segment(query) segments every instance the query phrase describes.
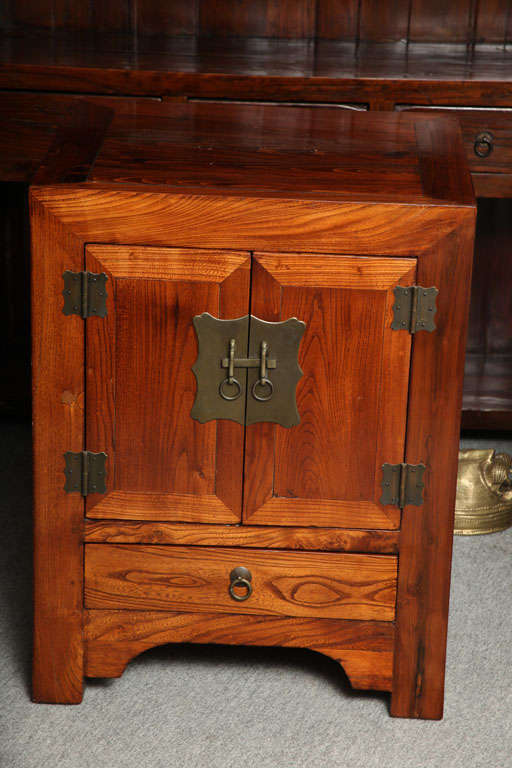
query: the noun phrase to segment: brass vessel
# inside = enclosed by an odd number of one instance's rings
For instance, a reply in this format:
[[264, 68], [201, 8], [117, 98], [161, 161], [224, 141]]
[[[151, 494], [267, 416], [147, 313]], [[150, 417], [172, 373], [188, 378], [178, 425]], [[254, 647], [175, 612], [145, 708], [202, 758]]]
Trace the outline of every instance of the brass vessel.
[[490, 533], [503, 530], [512, 525], [512, 456], [505, 453], [497, 453], [492, 449], [459, 451], [459, 461], [454, 534], [469, 535]]

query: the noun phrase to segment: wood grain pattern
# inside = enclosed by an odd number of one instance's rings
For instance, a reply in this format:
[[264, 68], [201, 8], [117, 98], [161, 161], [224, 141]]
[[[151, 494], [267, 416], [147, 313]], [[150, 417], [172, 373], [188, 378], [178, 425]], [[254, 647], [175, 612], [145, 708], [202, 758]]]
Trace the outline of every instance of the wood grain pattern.
[[[41, 260], [50, 250], [58, 268], [49, 283], [51, 295], [59, 299], [38, 324], [38, 339], [52, 338], [68, 351], [64, 329], [73, 328], [72, 352], [51, 352], [49, 370], [54, 371], [59, 362], [55, 380], [71, 387], [40, 389], [41, 425], [50, 424], [49, 433], [40, 430], [36, 438], [36, 639], [35, 679], [38, 680], [40, 698], [50, 701], [78, 700], [81, 680], [82, 503], [78, 496], [65, 497], [57, 482], [56, 453], [84, 448], [81, 406], [83, 401], [82, 320], [61, 315], [61, 275], [65, 267], [81, 268], [85, 244], [124, 245], [129, 251], [142, 247], [271, 251], [294, 256], [299, 250], [315, 267], [319, 254], [351, 254], [352, 258], [377, 254], [379, 260], [398, 263], [403, 258], [410, 266], [417, 259], [417, 282], [440, 287], [438, 334], [418, 334], [412, 347], [412, 386], [407, 414], [410, 428], [404, 458], [411, 463], [427, 463], [424, 507], [405, 509], [400, 533], [396, 646], [352, 648], [325, 638], [331, 631], [325, 622], [335, 621], [341, 637], [348, 623], [355, 632], [358, 619], [307, 619], [306, 635], [323, 636], [326, 647], [335, 650], [360, 684], [389, 687], [389, 660], [394, 657], [393, 714], [406, 716], [439, 717], [441, 705], [459, 417], [457, 415], [462, 383], [463, 335], [467, 298], [461, 286], [468, 286], [474, 213], [462, 145], [452, 122], [403, 115], [368, 119], [366, 139], [390, 156], [398, 152], [398, 165], [411, 180], [392, 190], [388, 201], [382, 188], [376, 198], [372, 176], [372, 155], [362, 154], [358, 168], [349, 164], [344, 168], [360, 175], [354, 187], [363, 191], [347, 200], [307, 189], [307, 177], [292, 191], [279, 187], [281, 170], [249, 193], [247, 177], [227, 190], [225, 168], [211, 174], [207, 188], [181, 190], [151, 171], [136, 183], [97, 181], [75, 185], [35, 188], [32, 193]], [[175, 598], [166, 594], [169, 569], [160, 565], [171, 559], [156, 554], [159, 550], [182, 550], [188, 554], [181, 559], [188, 569], [205, 545], [167, 547], [163, 545], [87, 543], [85, 547], [126, 553], [125, 566], [106, 578], [114, 600], [121, 599], [114, 590], [138, 589], [129, 562], [138, 550], [159, 566], [140, 569], [149, 598], [125, 597], [145, 610], [159, 601], [158, 612], [163, 623], [147, 631], [137, 609], [122, 613], [121, 636], [128, 624], [125, 647], [114, 638], [109, 652], [107, 641], [88, 642], [87, 669], [118, 669], [144, 647], [136, 628], [149, 636], [151, 646], [178, 637], [171, 632], [166, 609]], [[283, 559], [295, 558], [303, 565], [312, 558], [332, 558], [337, 566], [320, 568], [321, 579], [328, 583], [349, 579], [349, 598], [357, 593], [357, 606], [321, 607], [320, 585], [306, 588], [306, 603], [312, 594], [316, 607], [299, 610], [345, 611], [367, 610], [369, 585], [380, 575], [373, 575], [367, 584], [353, 586], [353, 579], [365, 573], [369, 561], [387, 562], [385, 569], [396, 569], [397, 558], [391, 555], [328, 552], [281, 551], [246, 546], [243, 549], [227, 549], [254, 563], [255, 573], [264, 573], [258, 558], [283, 563], [269, 576], [304, 582], [318, 571], [290, 571]], [[273, 591], [260, 613], [233, 616], [227, 608], [210, 619], [212, 606], [230, 598], [224, 595], [198, 607], [190, 622], [194, 627], [183, 631], [184, 639], [231, 637], [230, 643], [263, 636], [273, 642], [317, 646], [291, 636], [297, 625], [284, 623], [274, 632], [269, 629], [271, 621], [291, 622], [301, 618], [281, 618], [277, 601], [296, 607], [294, 584], [281, 585], [287, 598], [276, 597]], [[261, 307], [270, 317], [284, 306], [288, 313], [298, 303], [296, 293], [318, 290], [291, 283], [288, 291], [285, 279], [279, 281], [259, 264], [267, 292]], [[166, 280], [121, 278], [116, 282], [115, 300], [122, 299], [127, 310], [134, 296], [165, 306]], [[394, 636], [392, 604], [396, 571], [383, 589], [383, 604], [377, 610], [387, 612], [387, 621], [363, 622], [365, 637], [372, 637], [373, 627], [388, 623]], [[205, 582], [219, 585], [217, 565], [226, 547], [208, 547]], [[243, 292], [234, 287], [248, 285], [247, 277], [232, 278], [233, 273], [211, 289], [222, 295], [222, 284], [236, 297]], [[72, 429], [53, 415], [60, 397], [66, 410], [76, 408]], [[356, 290], [319, 285], [322, 306], [332, 307], [330, 293]], [[226, 120], [245, 119], [253, 112], [225, 110]], [[338, 562], [366, 563], [363, 569], [351, 568], [347, 578]], [[202, 282], [191, 282], [184, 295], [192, 302]], [[160, 425], [160, 410], [151, 402], [147, 404], [151, 418]], [[113, 612], [101, 609], [99, 621], [111, 625]], [[216, 305], [228, 313], [234, 308], [217, 294]], [[307, 152], [308, 137], [294, 135], [303, 152]], [[134, 353], [127, 341], [125, 316], [125, 363]], [[364, 302], [354, 302], [365, 328]], [[78, 359], [79, 380], [66, 367]], [[168, 112], [164, 122], [177, 122], [180, 111]], [[159, 322], [150, 323], [151, 339], [158, 338]], [[399, 158], [402, 139], [409, 159]], [[348, 309], [344, 316], [349, 329], [353, 320]], [[374, 302], [387, 315], [389, 304]], [[137, 367], [131, 364], [125, 367], [125, 378]], [[163, 361], [164, 355], [157, 344], [157, 359]], [[261, 145], [254, 145], [250, 152], [259, 152]], [[144, 135], [136, 132], [135, 145]], [[253, 287], [253, 311], [257, 304]]]
[[393, 288], [398, 284], [410, 285], [414, 280], [416, 262], [412, 259], [380, 259], [333, 256], [256, 254], [258, 268], [253, 270], [251, 310], [256, 316], [273, 321], [295, 316], [307, 323], [299, 354], [299, 364], [304, 374], [297, 387], [297, 404], [301, 419], [300, 424], [288, 430], [276, 427], [254, 425], [247, 428], [244, 503], [244, 520], [255, 524], [336, 526], [360, 528], [397, 528], [401, 519], [397, 508], [381, 506], [381, 465], [387, 461], [401, 462], [404, 449], [410, 343], [410, 334], [391, 331]]
[[[90, 32], [126, 33], [138, 38], [177, 35], [253, 36], [309, 39], [364, 40], [389, 40], [411, 42], [417, 39], [447, 42], [459, 41], [469, 45], [484, 42], [504, 43], [507, 38], [508, 7], [507, 0], [488, 0], [477, 2], [463, 0], [453, 3], [450, 12], [439, 3], [430, 4], [423, 0], [382, 0], [378, 4], [367, 0], [296, 0], [258, 0], [252, 3], [205, 0], [175, 0], [171, 3], [154, 0], [138, 3], [133, 0], [116, 0], [107, 5], [96, 2], [81, 5], [65, 0], [40, 0], [33, 2], [19, 1], [6, 4], [0, 13], [1, 29], [14, 31], [49, 30], [55, 33], [64, 31], [69, 35]], [[459, 19], [460, 29], [455, 28]]]
[[[235, 317], [247, 313], [249, 298], [249, 262], [247, 254], [230, 252], [224, 254], [200, 250], [110, 248], [106, 246], [87, 246], [87, 268], [93, 272], [107, 271], [109, 296], [106, 318], [94, 318], [87, 324], [87, 444], [89, 450], [108, 452], [108, 492], [106, 496], [92, 495], [87, 498], [87, 515], [93, 517], [211, 522], [236, 522], [241, 516], [242, 475], [234, 475], [224, 458], [229, 451], [238, 456], [243, 454], [243, 427], [235, 424], [219, 435], [215, 423], [200, 424], [189, 417], [195, 394], [195, 381], [191, 368], [197, 356], [197, 343], [192, 321], [194, 315], [207, 311], [219, 317], [221, 296], [226, 278], [239, 270], [243, 273], [232, 301]], [[216, 486], [220, 469], [224, 476], [219, 478], [223, 499], [217, 497]], [[223, 456], [224, 465], [218, 465], [216, 456]], [[180, 404], [178, 408], [165, 407], [172, 402]]]
[[91, 543], [162, 544], [205, 546], [228, 546], [255, 547], [276, 549], [335, 551], [381, 554], [398, 554], [399, 531], [362, 530], [333, 528], [303, 528], [237, 525], [202, 525], [146, 522], [86, 520], [84, 540]]
[[453, 205], [413, 205], [410, 200], [402, 205], [347, 202], [330, 202], [319, 200], [289, 200], [285, 196], [265, 197], [239, 197], [226, 193], [222, 196], [211, 194], [173, 194], [169, 192], [130, 188], [117, 189], [98, 185], [61, 186], [38, 188], [36, 193], [51, 215], [55, 217], [80, 240], [143, 245], [143, 238], [147, 245], [186, 247], [197, 247], [198, 240], [203, 247], [283, 252], [303, 249], [310, 253], [333, 253], [372, 254], [378, 242], [380, 254], [394, 256], [410, 256], [413, 251], [412, 242], [416, 243], [414, 254], [428, 249], [457, 226], [457, 212]]
[[64, 451], [82, 451], [84, 422], [83, 415], [83, 321], [76, 316], [63, 319], [61, 301], [48, 301], [47, 296], [59, 296], [62, 289], [62, 274], [65, 269], [83, 269], [83, 252], [62, 230], [55, 221], [49, 220], [36, 198], [31, 198], [32, 251], [33, 282], [32, 287], [33, 346], [32, 351], [33, 391], [34, 519], [34, 616], [33, 699], [40, 702], [80, 703], [82, 696], [83, 661], [82, 642], [83, 562], [82, 532], [83, 522], [83, 500], [81, 495], [64, 493]]
[[341, 663], [354, 689], [390, 690], [391, 684], [394, 626], [391, 622], [373, 622], [243, 615], [174, 613], [165, 612], [85, 610], [85, 640], [86, 674], [90, 677], [119, 677], [131, 659], [150, 648], [172, 642], [212, 643], [310, 648], [333, 658]]
[[256, 36], [267, 37], [292, 38], [313, 37], [315, 29], [315, 10], [316, 0], [259, 0], [252, 0], [252, 2], [233, 3], [228, 0], [200, 0], [199, 30], [202, 34], [213, 35]]
[[[439, 290], [436, 334], [417, 334], [414, 342], [409, 399], [406, 461], [413, 464], [422, 461], [426, 464], [424, 502], [419, 515], [417, 507], [406, 507], [403, 512], [400, 539], [400, 559], [393, 691], [391, 713], [396, 716], [419, 717], [436, 719], [442, 717], [450, 573], [459, 437], [465, 342], [474, 231], [474, 212], [462, 210], [460, 229], [448, 238], [429, 256], [418, 260], [418, 279], [421, 284], [436, 285]], [[448, 366], [442, 351], [448, 349], [450, 361]]]
[[[459, 109], [455, 107], [445, 107], [411, 106], [406, 109], [433, 115], [451, 115], [457, 118], [461, 127], [468, 163], [471, 171], [477, 173], [502, 173], [510, 170], [512, 163], [512, 140], [510, 127], [512, 123], [512, 109], [504, 110], [496, 109], [490, 110], [473, 108], [469, 109]], [[492, 137], [492, 150], [488, 157], [482, 158], [475, 153], [475, 141], [482, 132], [490, 133]], [[401, 111], [405, 109], [404, 105], [400, 107]]]
[[452, 0], [449, 4], [442, 0], [411, 0], [411, 16], [409, 30], [409, 42], [430, 41], [466, 42], [472, 40], [474, 23], [473, 14], [474, 4], [469, 0]]
[[[295, 616], [326, 618], [372, 619], [383, 621], [393, 621], [395, 609], [397, 558], [392, 556], [301, 552], [283, 552], [249, 549], [98, 544], [85, 544], [85, 607], [91, 609], [178, 610], [231, 613]], [[228, 592], [231, 570], [241, 564], [252, 572], [253, 594], [245, 602], [235, 602]]]

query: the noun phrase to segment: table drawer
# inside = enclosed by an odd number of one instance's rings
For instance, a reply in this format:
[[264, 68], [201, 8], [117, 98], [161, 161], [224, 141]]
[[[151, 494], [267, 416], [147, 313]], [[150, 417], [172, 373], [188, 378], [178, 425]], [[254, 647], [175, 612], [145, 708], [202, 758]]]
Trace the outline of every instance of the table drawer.
[[[225, 548], [87, 544], [85, 548], [85, 606], [90, 609], [116, 609], [198, 611], [331, 618], [393, 620], [395, 613], [397, 570], [397, 558], [393, 556], [338, 553], [290, 552], [234, 548]], [[233, 570], [241, 567], [246, 569], [245, 581], [234, 582]]]
[[488, 109], [468, 107], [436, 107], [405, 105], [397, 105], [396, 109], [401, 111], [406, 110], [422, 111], [430, 114], [453, 115], [459, 118], [469, 165], [472, 172], [512, 173], [512, 109]]

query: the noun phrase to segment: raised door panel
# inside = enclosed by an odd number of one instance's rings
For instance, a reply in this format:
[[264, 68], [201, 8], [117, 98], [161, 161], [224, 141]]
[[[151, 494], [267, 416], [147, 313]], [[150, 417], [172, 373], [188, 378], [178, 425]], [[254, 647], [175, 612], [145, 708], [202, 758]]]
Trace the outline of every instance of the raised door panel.
[[86, 324], [86, 442], [88, 450], [107, 452], [107, 494], [87, 496], [87, 516], [97, 518], [230, 523], [240, 521], [242, 496], [243, 426], [230, 421], [217, 421], [201, 424], [191, 418], [190, 413], [194, 400], [196, 384], [192, 368], [197, 355], [197, 344], [192, 317], [205, 311], [219, 317], [235, 317], [247, 314], [249, 302], [250, 258], [246, 253], [208, 250], [93, 245], [86, 247], [86, 264], [89, 271], [107, 273], [107, 317], [89, 318]]
[[297, 387], [297, 403], [301, 423], [288, 429], [271, 423], [254, 424], [246, 428], [244, 519], [252, 524], [326, 526], [354, 528], [395, 529], [400, 526], [400, 510], [380, 503], [383, 462], [398, 463], [404, 460], [404, 451], [411, 337], [408, 331], [392, 331], [394, 286], [413, 284], [416, 270], [416, 259], [339, 256], [256, 254], [253, 262], [251, 312], [265, 321], [280, 321], [294, 316], [307, 323], [299, 354], [299, 363], [304, 373]]

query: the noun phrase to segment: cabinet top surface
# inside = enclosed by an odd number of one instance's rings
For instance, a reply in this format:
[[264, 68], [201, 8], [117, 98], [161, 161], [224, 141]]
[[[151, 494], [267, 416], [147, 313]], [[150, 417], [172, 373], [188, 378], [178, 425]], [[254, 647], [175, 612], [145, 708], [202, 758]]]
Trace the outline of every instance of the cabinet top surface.
[[174, 104], [145, 104], [140, 102], [124, 106], [114, 114], [87, 177], [87, 182], [117, 186], [150, 185], [174, 191], [303, 199], [422, 205], [474, 205], [473, 191], [457, 123], [453, 118], [395, 113], [371, 113], [337, 108], [210, 103]]

